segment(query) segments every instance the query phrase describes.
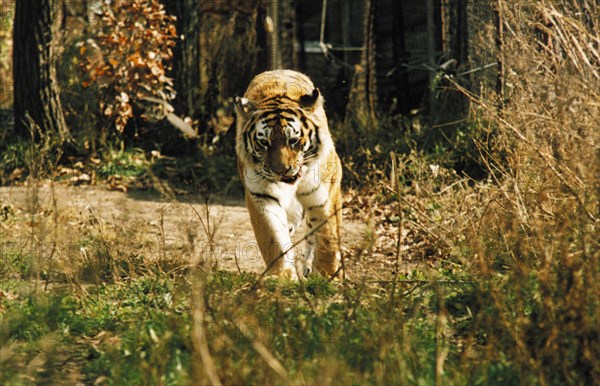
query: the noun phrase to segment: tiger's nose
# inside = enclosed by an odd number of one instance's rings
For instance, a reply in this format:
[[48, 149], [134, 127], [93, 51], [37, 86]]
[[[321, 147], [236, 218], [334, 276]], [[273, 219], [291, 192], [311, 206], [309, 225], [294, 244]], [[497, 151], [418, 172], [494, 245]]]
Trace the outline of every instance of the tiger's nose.
[[288, 168], [283, 167], [280, 169], [272, 169], [274, 170], [272, 171], [281, 176], [292, 176], [296, 175], [298, 171], [297, 168], [296, 168], [292, 166], [286, 167]]

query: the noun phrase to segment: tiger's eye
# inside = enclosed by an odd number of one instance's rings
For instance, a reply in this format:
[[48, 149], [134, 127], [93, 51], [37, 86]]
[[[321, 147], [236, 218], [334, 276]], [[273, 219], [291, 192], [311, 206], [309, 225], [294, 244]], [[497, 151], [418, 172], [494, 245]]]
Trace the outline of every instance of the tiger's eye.
[[291, 146], [294, 146], [298, 144], [299, 142], [299, 138], [297, 137], [295, 138], [291, 138], [288, 140], [288, 144]]

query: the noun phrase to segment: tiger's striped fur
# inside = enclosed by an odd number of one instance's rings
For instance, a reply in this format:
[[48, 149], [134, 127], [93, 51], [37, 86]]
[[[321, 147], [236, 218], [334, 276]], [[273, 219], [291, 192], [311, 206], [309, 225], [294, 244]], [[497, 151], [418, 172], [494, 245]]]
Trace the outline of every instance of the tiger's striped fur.
[[[237, 129], [236, 134], [236, 151], [238, 159], [238, 170], [245, 187], [246, 202], [259, 248], [267, 267], [272, 266], [269, 273], [294, 279], [313, 270], [329, 277], [339, 273], [341, 257], [339, 243], [341, 220], [341, 164], [334, 147], [323, 106], [323, 98], [308, 77], [298, 72], [289, 70], [276, 70], [262, 73], [254, 78], [242, 98], [236, 98]], [[306, 249], [304, 255], [295, 260], [291, 236], [305, 216], [310, 234], [306, 241]]]

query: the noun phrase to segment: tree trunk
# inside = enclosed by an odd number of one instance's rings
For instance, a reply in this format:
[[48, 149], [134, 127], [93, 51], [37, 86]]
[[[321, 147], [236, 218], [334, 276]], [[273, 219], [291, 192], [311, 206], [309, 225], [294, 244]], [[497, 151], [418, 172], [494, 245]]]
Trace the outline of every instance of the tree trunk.
[[365, 94], [366, 94], [368, 110], [373, 121], [375, 120], [375, 116], [378, 104], [377, 83], [377, 63], [376, 59], [377, 55], [376, 35], [375, 26], [375, 15], [379, 0], [368, 0], [366, 3], [364, 34], [365, 38], [365, 48], [363, 58], [361, 62], [365, 71]]
[[435, 40], [436, 36], [435, 15], [435, 9], [434, 0], [426, 0], [427, 16], [427, 44], [428, 60], [427, 65], [429, 70], [428, 73], [428, 82], [429, 86], [428, 93], [428, 104], [427, 108], [429, 117], [429, 121], [432, 126], [437, 120], [437, 103], [435, 95], [435, 87], [434, 82], [437, 74], [434, 71], [436, 64], [436, 49]]
[[345, 124], [348, 126], [353, 126], [366, 128], [375, 127], [377, 107], [377, 85], [375, 68], [376, 60], [374, 24], [375, 10], [378, 0], [365, 0], [364, 6], [363, 23], [363, 50], [361, 54], [360, 64], [354, 67], [354, 74], [346, 108]]
[[401, 2], [397, 1], [391, 5], [392, 9], [391, 14], [393, 19], [392, 26], [392, 33], [391, 35], [393, 51], [393, 74], [392, 78], [393, 84], [393, 90], [392, 95], [397, 99], [394, 113], [408, 114], [410, 107], [409, 96], [408, 92], [409, 86], [408, 74], [403, 65], [407, 63], [407, 57], [405, 37], [404, 13]]
[[269, 66], [271, 70], [279, 69], [283, 68], [282, 61], [281, 43], [280, 36], [281, 32], [280, 21], [280, 0], [269, 0], [267, 7], [267, 26], [268, 38], [267, 42], [269, 51]]
[[200, 79], [201, 68], [200, 67], [200, 22], [199, 18], [200, 14], [198, 1], [192, 0], [165, 0], [167, 13], [176, 16], [176, 26], [178, 38], [176, 46], [174, 47], [173, 68], [174, 87], [178, 95], [174, 101], [176, 113], [191, 117], [193, 119], [198, 119], [199, 111]]
[[375, 63], [374, 67], [377, 80], [377, 87], [378, 109], [387, 109], [391, 107], [393, 113], [406, 113], [410, 110], [408, 93], [409, 87], [408, 74], [404, 65], [407, 60], [403, 4], [397, 0], [378, 0], [374, 13], [375, 24], [372, 33], [376, 48]]
[[58, 135], [61, 143], [70, 139], [70, 134], [66, 125], [60, 100], [56, 68], [56, 57], [53, 45], [53, 39], [60, 25], [61, 1], [57, 0], [18, 0], [16, 4], [14, 24], [13, 68], [14, 84], [14, 103], [15, 131], [18, 136], [29, 137], [32, 124], [40, 128], [41, 133]]
[[377, 107], [376, 57], [375, 22], [375, 12], [378, 0], [365, 0], [365, 9], [363, 18], [363, 33], [364, 39], [360, 65], [355, 66], [355, 71], [349, 96], [349, 101], [347, 105], [346, 120], [347, 123], [352, 120], [365, 123], [365, 118], [375, 123]]
[[298, 57], [296, 47], [298, 38], [297, 35], [297, 26], [296, 22], [297, 18], [297, 14], [296, 10], [297, 4], [295, 0], [281, 0], [280, 15], [280, 36], [281, 64], [283, 68], [296, 69], [298, 68]]

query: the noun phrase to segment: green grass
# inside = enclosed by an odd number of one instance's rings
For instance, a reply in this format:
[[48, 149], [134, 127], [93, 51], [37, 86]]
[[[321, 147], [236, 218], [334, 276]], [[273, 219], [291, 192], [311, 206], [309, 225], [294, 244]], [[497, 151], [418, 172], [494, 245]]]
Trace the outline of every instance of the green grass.
[[122, 148], [118, 150], [111, 150], [107, 151], [101, 164], [98, 168], [98, 175], [104, 178], [111, 176], [134, 177], [139, 177], [145, 172], [149, 164], [146, 158], [144, 151], [140, 149], [124, 149]]
[[[259, 285], [254, 275], [216, 272], [208, 277], [205, 290], [206, 308], [205, 338], [209, 345], [223, 383], [284, 383], [283, 379], [267, 366], [253, 346], [253, 341], [261, 342], [286, 369], [290, 380], [320, 380], [324, 372], [331, 372], [335, 384], [370, 384], [393, 383], [432, 384], [435, 377], [436, 340], [434, 306], [429, 301], [435, 291], [431, 288], [419, 289], [397, 299], [395, 306], [389, 307], [389, 288], [333, 283], [316, 276], [304, 283], [290, 283], [269, 279]], [[139, 279], [92, 287], [86, 293], [58, 290], [48, 293], [23, 290], [15, 299], [3, 302], [5, 309], [2, 315], [3, 344], [11, 350], [3, 359], [2, 384], [28, 383], [22, 372], [38, 357], [40, 369], [51, 369], [53, 357], [66, 358], [79, 369], [86, 383], [100, 379], [109, 384], [187, 384], [191, 379], [197, 358], [193, 348], [191, 310], [192, 289], [186, 278], [144, 277]], [[54, 372], [37, 372], [36, 383], [56, 381]], [[1, 284], [5, 293], [15, 293], [15, 286]], [[51, 337], [52, 346], [43, 343]]]
[[[206, 276], [204, 339], [208, 344], [220, 378], [226, 384], [271, 384], [327, 382], [333, 384], [413, 384], [417, 385], [448, 384], [503, 385], [538, 384], [535, 372], [521, 369], [509, 347], [512, 341], [497, 324], [481, 325], [481, 320], [498, 316], [487, 291], [476, 283], [445, 274], [440, 281], [421, 281], [423, 273], [401, 276], [391, 303], [391, 284], [331, 283], [317, 276], [299, 284], [270, 279], [259, 283], [255, 275], [218, 271]], [[3, 299], [2, 325], [3, 343], [0, 384], [53, 384], [61, 379], [60, 367], [65, 365], [86, 384], [154, 384], [180, 385], [205, 380], [201, 360], [194, 348], [192, 310], [195, 293], [190, 283], [200, 278], [151, 275], [115, 283], [94, 286], [83, 292], [67, 287], [37, 292], [21, 281], [3, 281], [0, 290], [13, 296]], [[288, 373], [286, 379], [270, 368], [254, 346], [257, 341], [264, 346]], [[504, 341], [505, 350], [489, 352], [490, 347], [503, 347], [497, 340]], [[443, 373], [435, 364], [442, 358]], [[25, 375], [32, 372], [36, 375], [31, 379]]]

